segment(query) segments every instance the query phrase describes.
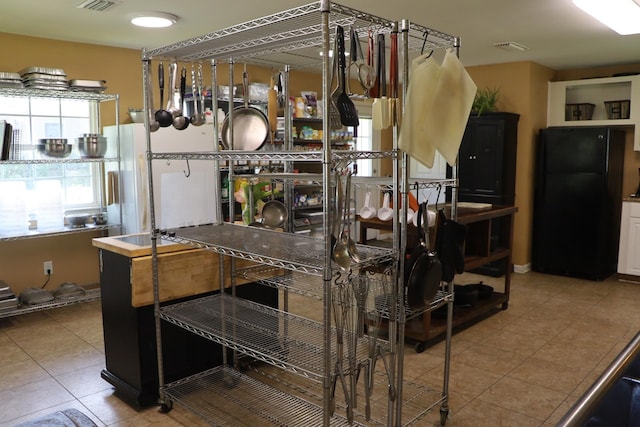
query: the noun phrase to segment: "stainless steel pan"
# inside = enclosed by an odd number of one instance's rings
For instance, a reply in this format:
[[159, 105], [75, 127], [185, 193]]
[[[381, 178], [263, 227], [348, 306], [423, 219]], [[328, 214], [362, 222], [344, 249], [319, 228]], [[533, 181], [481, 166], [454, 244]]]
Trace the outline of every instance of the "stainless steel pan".
[[225, 118], [222, 127], [221, 133], [222, 143], [225, 149], [229, 149], [245, 151], [254, 151], [260, 149], [268, 139], [270, 128], [268, 119], [262, 111], [248, 105], [248, 76], [246, 71], [243, 71], [243, 80], [244, 106], [236, 107], [233, 111], [233, 141], [231, 141], [231, 131], [229, 121], [229, 113]]

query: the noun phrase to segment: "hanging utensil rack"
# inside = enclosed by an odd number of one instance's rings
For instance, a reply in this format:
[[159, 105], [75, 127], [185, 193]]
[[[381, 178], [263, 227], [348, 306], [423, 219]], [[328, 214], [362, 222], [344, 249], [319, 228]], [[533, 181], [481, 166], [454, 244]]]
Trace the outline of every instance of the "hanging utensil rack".
[[[430, 391], [435, 401], [416, 404], [415, 399], [403, 399], [403, 387], [412, 387], [402, 376], [404, 324], [406, 317], [419, 314], [403, 310], [403, 288], [397, 268], [389, 268], [381, 275], [365, 273], [382, 265], [402, 267], [406, 240], [406, 223], [395, 219], [393, 248], [386, 249], [357, 244], [358, 260], [352, 262], [348, 272], [341, 272], [331, 258], [332, 249], [330, 232], [334, 217], [329, 196], [323, 199], [323, 239], [303, 237], [294, 234], [219, 222], [214, 224], [167, 230], [157, 230], [153, 197], [150, 191], [154, 301], [161, 408], [169, 412], [175, 400], [216, 424], [258, 423], [262, 425], [403, 425], [403, 416], [409, 424], [419, 419], [429, 410], [439, 405], [444, 425], [448, 411], [448, 367], [450, 346], [447, 345], [444, 391]], [[424, 48], [424, 33], [429, 33], [428, 49], [450, 48], [458, 44], [457, 38], [404, 20], [401, 24], [328, 1], [322, 0], [156, 49], [143, 51], [142, 59], [144, 87], [148, 87], [151, 61], [211, 62], [213, 112], [217, 110], [217, 69], [224, 63], [228, 64], [231, 88], [235, 62], [283, 69], [284, 95], [288, 98], [288, 78], [291, 70], [318, 71], [322, 72], [322, 93], [323, 111], [330, 111], [330, 67], [329, 52], [336, 26], [351, 27], [359, 34], [400, 32], [402, 82], [408, 80], [408, 54]], [[386, 151], [333, 151], [329, 140], [331, 125], [326, 115], [323, 121], [323, 145], [321, 151], [293, 151], [290, 107], [285, 103], [285, 141], [283, 150], [234, 151], [220, 150], [217, 119], [214, 115], [214, 139], [211, 152], [190, 153], [186, 152], [159, 153], [152, 151], [151, 132], [147, 133], [149, 184], [153, 189], [152, 162], [162, 160], [212, 160], [214, 172], [219, 173], [221, 162], [229, 162], [229, 181], [234, 179], [234, 163], [240, 161], [276, 161], [284, 163], [284, 173], [278, 177], [291, 185], [293, 162], [314, 162], [323, 165], [318, 181], [326, 194], [331, 194], [336, 182], [333, 171], [342, 169], [359, 159], [392, 159], [393, 177], [382, 182], [374, 180], [363, 184], [394, 190], [394, 218], [405, 218], [407, 186], [407, 156], [397, 149], [397, 126], [394, 121], [394, 148]], [[232, 277], [253, 278], [260, 283], [285, 290], [284, 309], [271, 308], [237, 298], [233, 278], [230, 292], [160, 307], [156, 239], [164, 239], [230, 256]], [[224, 352], [225, 365], [168, 384], [164, 382], [161, 324], [165, 320], [234, 350], [233, 361], [228, 361]], [[353, 294], [352, 301], [342, 301], [346, 319], [361, 317], [348, 315], [352, 307], [358, 309], [361, 316], [387, 319], [390, 326], [388, 341], [366, 333], [358, 338], [354, 324], [344, 330], [344, 354], [338, 351], [337, 328], [332, 325], [332, 298], [338, 289], [352, 285], [354, 277], [366, 281], [367, 297], [356, 292], [343, 292], [343, 299]], [[283, 378], [291, 375], [315, 382], [316, 399], [306, 399], [293, 392], [286, 393], [237, 370], [239, 353], [282, 369]], [[322, 321], [318, 322], [290, 314], [286, 295], [290, 290], [322, 301]], [[369, 415], [368, 395], [375, 380], [385, 383], [390, 391], [384, 413], [379, 419]], [[372, 297], [383, 290], [392, 296], [384, 314]], [[423, 312], [451, 302], [452, 296], [443, 288], [435, 302]], [[235, 271], [235, 259], [251, 260], [255, 266]], [[367, 371], [364, 398], [356, 375]], [[157, 130], [152, 115], [146, 114], [146, 129]], [[146, 93], [145, 107], [149, 112], [151, 95]], [[233, 203], [229, 203], [230, 218], [234, 218]], [[263, 404], [274, 401], [274, 395], [282, 404]], [[213, 191], [219, 194], [219, 185], [216, 181]], [[412, 407], [412, 413], [405, 413], [405, 407]]]

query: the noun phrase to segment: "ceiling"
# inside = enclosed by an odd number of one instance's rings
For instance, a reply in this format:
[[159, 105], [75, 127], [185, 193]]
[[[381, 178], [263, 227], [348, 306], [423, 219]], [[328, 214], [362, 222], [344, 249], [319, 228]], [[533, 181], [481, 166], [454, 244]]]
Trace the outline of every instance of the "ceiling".
[[[403, 0], [386, 1], [356, 0], [340, 0], [340, 4], [392, 20], [409, 19], [414, 22], [461, 38], [461, 61], [468, 66], [520, 61], [533, 61], [556, 70], [640, 63], [640, 35], [620, 36], [574, 6], [571, 0], [546, 0], [524, 1], [502, 0], [433, 0], [429, 1]], [[112, 0], [117, 4], [103, 12], [77, 8], [84, 0], [22, 0], [18, 1], [3, 1], [0, 7], [0, 28], [4, 32], [46, 38], [137, 49], [156, 48], [311, 2], [311, 0], [273, 0], [267, 1], [233, 0]], [[167, 12], [179, 17], [177, 24], [170, 29], [142, 29], [132, 26], [127, 18], [134, 13], [149, 10]], [[509, 51], [492, 46], [500, 42], [516, 42], [530, 48], [525, 51]], [[5, 45], [5, 53], [11, 51]]]

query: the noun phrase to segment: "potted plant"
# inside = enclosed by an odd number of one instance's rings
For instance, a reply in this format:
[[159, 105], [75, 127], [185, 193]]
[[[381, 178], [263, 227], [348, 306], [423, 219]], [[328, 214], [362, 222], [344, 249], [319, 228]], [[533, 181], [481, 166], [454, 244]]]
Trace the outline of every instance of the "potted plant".
[[472, 106], [471, 111], [479, 116], [485, 112], [494, 112], [498, 110], [496, 105], [499, 98], [499, 88], [487, 88], [478, 89], [475, 96]]

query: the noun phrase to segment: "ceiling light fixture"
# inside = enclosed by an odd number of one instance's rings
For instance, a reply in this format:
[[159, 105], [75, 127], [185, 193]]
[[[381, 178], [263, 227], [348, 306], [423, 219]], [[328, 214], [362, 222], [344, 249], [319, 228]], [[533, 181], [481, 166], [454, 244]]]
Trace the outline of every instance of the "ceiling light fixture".
[[143, 12], [136, 15], [131, 18], [131, 23], [138, 26], [149, 28], [159, 28], [168, 27], [176, 23], [179, 17], [168, 13], [160, 12]]
[[640, 6], [637, 0], [609, 0], [605, 1], [597, 0], [573, 0], [574, 4], [585, 12], [592, 16], [621, 35], [640, 34]]

